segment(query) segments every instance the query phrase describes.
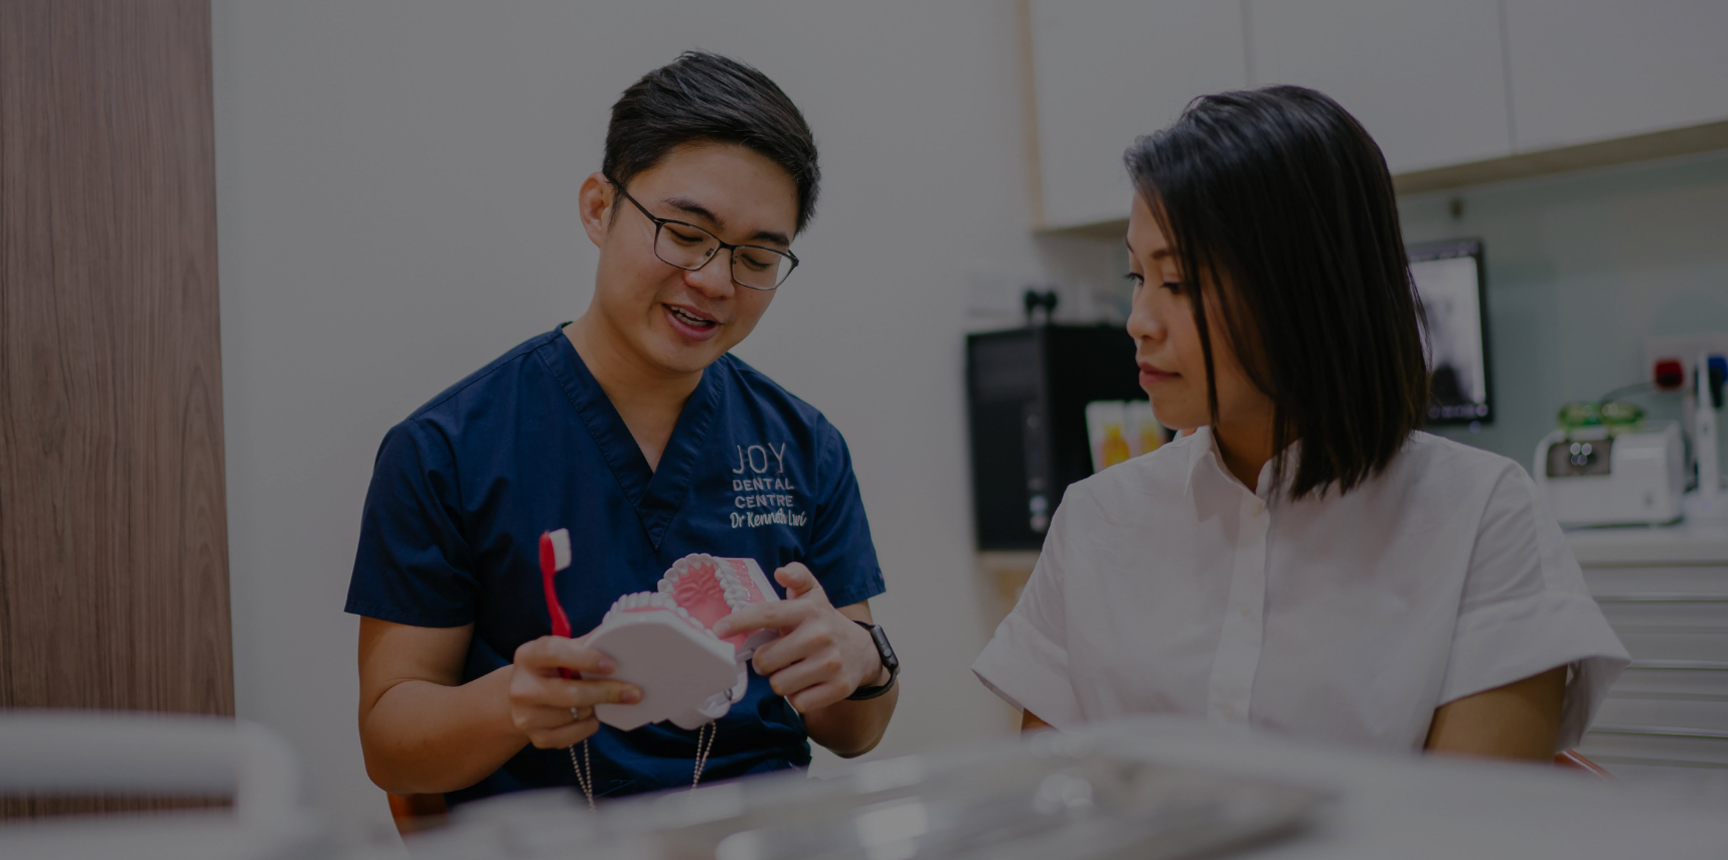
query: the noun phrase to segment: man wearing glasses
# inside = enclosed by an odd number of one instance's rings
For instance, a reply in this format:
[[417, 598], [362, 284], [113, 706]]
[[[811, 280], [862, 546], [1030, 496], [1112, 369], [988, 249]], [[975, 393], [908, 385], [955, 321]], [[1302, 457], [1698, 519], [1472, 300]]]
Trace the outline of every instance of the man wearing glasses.
[[[727, 352], [748, 335], [799, 263], [789, 244], [812, 215], [819, 178], [814, 140], [799, 110], [772, 81], [751, 67], [712, 54], [692, 53], [643, 77], [613, 107], [602, 171], [587, 178], [579, 192], [582, 226], [600, 251], [592, 302], [580, 319], [526, 342], [435, 398], [386, 434], [375, 464], [346, 611], [360, 615], [361, 737], [369, 774], [378, 785], [396, 794], [444, 793], [452, 803], [534, 786], [581, 785], [591, 800], [808, 765], [810, 738], [844, 756], [863, 754], [879, 741], [895, 706], [894, 658], [866, 603], [884, 588], [845, 442], [821, 414]], [[746, 694], [704, 734], [661, 723], [622, 733], [595, 721], [594, 704], [638, 702], [641, 691], [605, 676], [611, 659], [575, 639], [552, 638], [536, 560], [538, 535], [562, 527], [570, 531], [573, 565], [557, 577], [558, 594], [576, 632], [592, 630], [617, 597], [652, 589], [672, 562], [692, 552], [755, 559], [773, 574], [785, 600], [728, 616], [720, 636], [769, 627], [783, 635], [756, 652]]]

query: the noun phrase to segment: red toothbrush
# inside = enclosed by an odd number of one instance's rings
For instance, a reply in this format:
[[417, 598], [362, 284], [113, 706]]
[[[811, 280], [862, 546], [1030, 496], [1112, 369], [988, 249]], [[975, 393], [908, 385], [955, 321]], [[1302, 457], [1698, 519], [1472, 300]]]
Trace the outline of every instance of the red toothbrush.
[[[563, 528], [541, 534], [539, 542], [539, 559], [543, 580], [544, 595], [550, 617], [552, 635], [572, 639], [572, 630], [567, 616], [557, 596], [554, 586], [554, 577], [557, 572], [567, 568], [571, 562], [571, 550], [568, 530]], [[562, 666], [559, 671], [562, 678], [574, 679], [578, 676]]]

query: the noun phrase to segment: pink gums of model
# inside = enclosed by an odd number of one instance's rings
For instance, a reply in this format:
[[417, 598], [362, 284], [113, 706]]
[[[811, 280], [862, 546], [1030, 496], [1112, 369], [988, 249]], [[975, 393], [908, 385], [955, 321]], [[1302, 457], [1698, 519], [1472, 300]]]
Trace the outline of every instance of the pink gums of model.
[[[657, 591], [627, 594], [617, 600], [591, 636], [590, 644], [606, 652], [613, 642], [621, 652], [611, 654], [620, 664], [615, 676], [644, 688], [644, 701], [636, 705], [602, 705], [595, 708], [602, 722], [626, 729], [667, 718], [682, 728], [694, 729], [724, 715], [745, 694], [748, 683], [748, 663], [757, 648], [778, 637], [778, 630], [763, 629], [718, 640], [712, 630], [713, 624], [737, 610], [781, 599], [754, 560], [691, 554], [677, 561], [660, 579]], [[685, 635], [655, 638], [662, 646], [648, 645], [642, 638], [644, 623], [686, 630]], [[727, 648], [733, 670], [729, 687], [714, 670], [702, 670], [721, 653], [717, 648]], [[653, 692], [659, 692], [660, 702], [647, 701]], [[644, 644], [627, 645], [626, 637]]]
[[[778, 597], [759, 566], [752, 559], [720, 558], [704, 554], [691, 554], [677, 561], [663, 576], [658, 585], [659, 594], [671, 596], [678, 605], [709, 629], [722, 618], [748, 606], [777, 601]], [[738, 634], [724, 639], [738, 649], [739, 662], [750, 660], [756, 648], [778, 636], [774, 630], [758, 630], [745, 634]]]

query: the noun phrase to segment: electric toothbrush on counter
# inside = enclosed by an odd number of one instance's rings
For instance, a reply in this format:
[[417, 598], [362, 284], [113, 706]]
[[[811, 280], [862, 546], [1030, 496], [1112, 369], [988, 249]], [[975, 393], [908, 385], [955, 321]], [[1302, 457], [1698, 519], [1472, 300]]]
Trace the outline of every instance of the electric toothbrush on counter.
[[1724, 379], [1728, 374], [1728, 360], [1722, 355], [1699, 353], [1694, 374], [1694, 391], [1696, 406], [1693, 411], [1692, 444], [1697, 471], [1697, 487], [1683, 498], [1684, 518], [1690, 522], [1728, 522], [1728, 496], [1722, 493], [1721, 482], [1718, 410], [1722, 407]]

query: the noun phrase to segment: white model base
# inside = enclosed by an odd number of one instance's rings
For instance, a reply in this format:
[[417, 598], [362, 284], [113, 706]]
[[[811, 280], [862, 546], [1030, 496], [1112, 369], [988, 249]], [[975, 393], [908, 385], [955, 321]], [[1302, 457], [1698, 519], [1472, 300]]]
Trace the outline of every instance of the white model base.
[[737, 672], [733, 646], [669, 610], [612, 612], [587, 644], [613, 658], [618, 668], [610, 677], [636, 685], [642, 692], [641, 702], [632, 705], [604, 704], [595, 706], [595, 715], [603, 723], [627, 732], [652, 722], [674, 719], [684, 728], [697, 728], [713, 717], [692, 717], [716, 695], [725, 695], [735, 685]]
[[642, 701], [634, 705], [608, 704], [594, 708], [600, 722], [625, 731], [665, 719], [686, 730], [693, 730], [722, 717], [746, 695], [749, 677], [748, 663], [757, 648], [779, 637], [776, 630], [762, 629], [721, 640], [711, 631], [714, 624], [735, 611], [781, 599], [755, 560], [692, 554], [678, 560], [662, 577], [655, 592], [630, 593], [618, 599], [588, 640], [588, 645], [612, 657], [619, 667], [610, 677], [636, 685], [644, 692]]

